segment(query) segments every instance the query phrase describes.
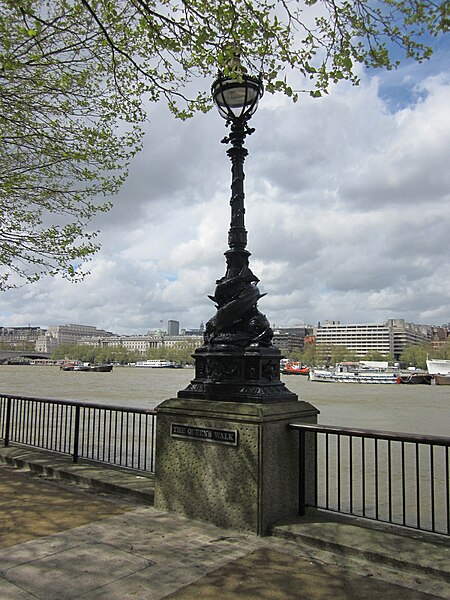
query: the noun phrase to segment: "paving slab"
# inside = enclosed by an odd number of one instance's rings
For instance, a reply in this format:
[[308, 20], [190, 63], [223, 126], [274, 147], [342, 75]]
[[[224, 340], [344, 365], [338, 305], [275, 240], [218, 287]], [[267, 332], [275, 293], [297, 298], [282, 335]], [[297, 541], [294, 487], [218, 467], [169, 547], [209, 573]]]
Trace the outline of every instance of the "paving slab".
[[260, 548], [210, 573], [188, 586], [175, 592], [167, 597], [173, 600], [216, 600], [219, 592], [221, 598], [245, 600], [261, 599], [266, 600], [341, 600], [415, 600], [437, 600], [439, 596], [432, 595], [375, 579], [361, 576], [349, 571], [333, 566], [298, 558], [269, 548]]
[[133, 574], [153, 564], [149, 561], [138, 557], [134, 554], [126, 552], [105, 544], [92, 543], [83, 545], [60, 552], [51, 556], [32, 561], [8, 570], [7, 575], [7, 581], [43, 600], [69, 600], [101, 587], [111, 582], [111, 575], [114, 574], [114, 581]]
[[30, 594], [24, 590], [18, 587], [2, 578], [0, 578], [0, 600], [36, 600], [35, 596]]
[[[13, 467], [1, 464], [0, 469], [0, 547], [11, 546], [37, 537], [44, 536], [60, 531], [125, 512], [129, 508], [126, 504], [121, 505], [79, 490], [74, 491], [37, 477], [28, 471], [20, 471]], [[40, 490], [36, 494], [38, 484]]]

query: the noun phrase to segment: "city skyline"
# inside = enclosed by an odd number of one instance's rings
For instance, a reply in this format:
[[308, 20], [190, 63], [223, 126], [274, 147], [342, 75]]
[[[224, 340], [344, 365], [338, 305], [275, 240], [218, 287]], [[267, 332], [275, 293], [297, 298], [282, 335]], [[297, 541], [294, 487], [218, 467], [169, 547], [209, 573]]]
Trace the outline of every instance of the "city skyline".
[[[450, 264], [448, 254], [448, 233], [450, 226], [450, 174], [447, 161], [450, 153], [450, 43], [443, 35], [432, 60], [421, 65], [406, 62], [397, 72], [361, 72], [361, 86], [354, 88], [344, 83], [319, 100], [301, 96], [298, 103], [266, 93], [252, 122], [257, 131], [247, 141], [249, 153], [246, 163], [246, 220], [251, 269], [260, 280], [259, 289], [267, 293], [258, 306], [273, 325], [293, 326], [300, 321], [313, 324], [326, 319], [348, 322], [382, 322], [389, 318], [405, 318], [406, 322], [440, 324], [450, 321]], [[196, 327], [214, 315], [214, 304], [206, 297], [214, 292], [215, 281], [224, 275], [229, 217], [230, 176], [228, 159], [220, 142], [226, 132], [223, 120], [213, 111], [184, 122], [175, 122], [163, 105], [151, 107], [144, 149], [131, 164], [129, 179], [114, 203], [114, 209], [95, 221], [103, 248], [91, 263], [91, 273], [84, 282], [75, 285], [54, 277], [0, 295], [0, 322], [12, 327], [38, 320], [38, 324], [95, 322], [100, 329], [136, 335], [177, 315], [179, 321]]]
[[[44, 331], [50, 329], [59, 327], [72, 326], [94, 328], [101, 332], [114, 335], [123, 336], [150, 336], [161, 332], [170, 336], [185, 335], [190, 335], [194, 332], [202, 332], [204, 327], [203, 321], [196, 327], [182, 326], [178, 320], [174, 319], [169, 319], [165, 327], [161, 324], [158, 326], [146, 328], [145, 332], [139, 334], [127, 332], [120, 333], [104, 329], [97, 324], [89, 323], [75, 323], [74, 321], [63, 323], [54, 323], [43, 325], [32, 324], [32, 323], [16, 325], [0, 324], [0, 330], [7, 329], [40, 329]], [[389, 318], [382, 322], [363, 321], [357, 322], [344, 322], [340, 320], [321, 320], [314, 324], [310, 323], [299, 323], [292, 325], [281, 324], [277, 326], [272, 324], [273, 330], [294, 329], [314, 329], [326, 326], [337, 325], [383, 325], [389, 322], [395, 321], [414, 326], [438, 330], [439, 328], [450, 332], [450, 321], [443, 323], [418, 323], [410, 322], [401, 317], [396, 319]], [[179, 327], [179, 333], [169, 333], [170, 323], [178, 323]]]

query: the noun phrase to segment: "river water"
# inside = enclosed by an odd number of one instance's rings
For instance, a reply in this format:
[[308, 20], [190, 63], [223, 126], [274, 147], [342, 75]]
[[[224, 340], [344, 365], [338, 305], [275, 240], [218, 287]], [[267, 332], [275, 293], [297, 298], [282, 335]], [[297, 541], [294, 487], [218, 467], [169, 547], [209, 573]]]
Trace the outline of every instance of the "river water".
[[[298, 394], [299, 398], [312, 404], [320, 411], [319, 420], [322, 424], [385, 430], [392, 431], [450, 436], [450, 386], [408, 385], [352, 384], [311, 382], [304, 376], [283, 376], [283, 380], [291, 391]], [[71, 372], [60, 371], [59, 367], [49, 366], [16, 366], [0, 365], [0, 393], [39, 397], [85, 401], [130, 407], [153, 408], [165, 399], [176, 396], [178, 390], [185, 388], [194, 375], [193, 368], [177, 369], [142, 369], [130, 367], [114, 367], [111, 373]]]

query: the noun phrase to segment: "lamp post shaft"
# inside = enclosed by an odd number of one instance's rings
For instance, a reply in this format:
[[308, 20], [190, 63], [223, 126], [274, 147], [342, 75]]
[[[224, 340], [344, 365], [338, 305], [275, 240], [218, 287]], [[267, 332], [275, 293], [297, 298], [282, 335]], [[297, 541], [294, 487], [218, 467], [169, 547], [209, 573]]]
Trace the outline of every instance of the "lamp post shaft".
[[245, 197], [244, 188], [244, 162], [248, 152], [243, 146], [246, 133], [244, 125], [240, 120], [232, 124], [231, 133], [228, 140], [232, 145], [227, 152], [232, 164], [232, 173], [231, 196], [230, 204], [231, 206], [231, 217], [230, 228], [228, 236], [228, 243], [230, 249], [242, 250], [246, 248], [247, 242], [247, 232], [245, 228], [245, 210], [244, 201]]

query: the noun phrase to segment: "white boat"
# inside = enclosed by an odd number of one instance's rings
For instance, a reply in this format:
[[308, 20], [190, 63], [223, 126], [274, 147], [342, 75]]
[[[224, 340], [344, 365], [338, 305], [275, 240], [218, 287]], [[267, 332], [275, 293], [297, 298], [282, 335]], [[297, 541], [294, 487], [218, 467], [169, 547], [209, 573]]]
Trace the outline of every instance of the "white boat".
[[450, 360], [444, 359], [427, 359], [427, 365], [428, 373], [433, 376], [434, 381], [436, 385], [450, 385]]
[[445, 375], [450, 375], [450, 360], [442, 359], [427, 359], [427, 367], [429, 374], [436, 375], [436, 374]]
[[153, 360], [137, 361], [135, 364], [136, 367], [147, 368], [178, 368], [180, 365], [172, 361], [159, 359], [151, 359]]
[[384, 363], [378, 367], [372, 363], [370, 367], [362, 362], [357, 363], [353, 362], [349, 363], [341, 363], [337, 364], [335, 369], [326, 370], [322, 369], [311, 369], [309, 375], [310, 381], [317, 382], [372, 384], [400, 384], [400, 379], [398, 369], [391, 369]]

